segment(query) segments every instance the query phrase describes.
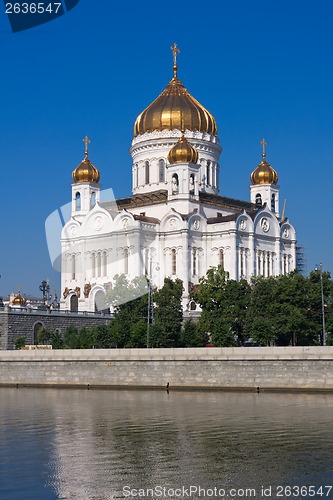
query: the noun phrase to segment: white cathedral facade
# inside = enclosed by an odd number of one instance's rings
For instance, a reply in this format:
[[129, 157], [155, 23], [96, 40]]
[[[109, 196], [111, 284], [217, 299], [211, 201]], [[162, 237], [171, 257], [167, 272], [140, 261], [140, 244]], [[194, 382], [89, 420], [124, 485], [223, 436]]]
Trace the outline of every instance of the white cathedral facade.
[[184, 310], [192, 309], [189, 292], [210, 267], [220, 265], [228, 272], [231, 279], [249, 279], [253, 276], [270, 276], [290, 273], [296, 266], [296, 232], [289, 220], [280, 215], [278, 173], [266, 162], [265, 141], [262, 141], [262, 160], [250, 176], [251, 181], [249, 201], [242, 201], [219, 195], [219, 157], [221, 152], [215, 119], [186, 89], [178, 78], [176, 56], [178, 49], [174, 45], [174, 76], [160, 96], [137, 117], [134, 127], [134, 136], [130, 150], [132, 158], [132, 195], [112, 202], [100, 202], [100, 174], [89, 158], [87, 137], [85, 158], [73, 172], [71, 219], [64, 226], [62, 233], [61, 309], [85, 311], [95, 311], [97, 304], [113, 284], [115, 275], [124, 273], [130, 279], [145, 274], [155, 287], [162, 287], [165, 277], [180, 278], [184, 285], [183, 304]]

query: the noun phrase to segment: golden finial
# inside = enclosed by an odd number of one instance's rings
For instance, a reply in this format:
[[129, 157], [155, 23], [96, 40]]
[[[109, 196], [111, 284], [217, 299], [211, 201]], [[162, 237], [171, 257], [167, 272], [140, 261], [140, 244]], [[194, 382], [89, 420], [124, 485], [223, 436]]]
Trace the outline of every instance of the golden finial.
[[90, 142], [91, 142], [88, 137], [87, 135], [83, 140], [83, 141], [85, 144], [85, 155], [88, 156], [88, 147]]
[[177, 46], [176, 41], [173, 46], [170, 47], [170, 49], [173, 53], [174, 63], [173, 65], [174, 77], [177, 77], [177, 68], [178, 70], [177, 61], [177, 54], [181, 53], [180, 52], [179, 48]]
[[266, 155], [265, 149], [267, 144], [263, 138], [260, 143], [262, 146], [262, 156], [263, 158], [267, 156]]

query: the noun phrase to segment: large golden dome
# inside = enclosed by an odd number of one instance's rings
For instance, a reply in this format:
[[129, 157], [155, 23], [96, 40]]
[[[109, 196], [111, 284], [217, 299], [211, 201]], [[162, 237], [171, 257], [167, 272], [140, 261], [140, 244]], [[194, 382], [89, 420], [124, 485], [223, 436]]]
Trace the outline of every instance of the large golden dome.
[[137, 118], [134, 125], [134, 137], [148, 132], [166, 130], [188, 130], [206, 132], [210, 134], [217, 135], [217, 126], [214, 118], [187, 90], [177, 76], [176, 52], [180, 52], [175, 45], [170, 49], [174, 51], [174, 76], [165, 89], [154, 102], [147, 107]]
[[78, 167], [72, 172], [72, 176], [74, 183], [91, 182], [98, 183], [100, 179], [100, 174], [97, 168], [91, 162], [88, 157], [88, 147], [89, 141], [88, 137], [84, 137], [86, 138], [82, 140], [86, 143], [85, 156], [84, 160], [80, 163]]
[[182, 136], [172, 148], [169, 152], [168, 156], [168, 160], [170, 164], [179, 163], [197, 163], [198, 159], [198, 153], [196, 149], [190, 144], [183, 134]]
[[263, 149], [262, 156], [262, 160], [257, 167], [251, 174], [250, 178], [252, 185], [265, 184], [277, 184], [278, 180], [278, 174], [270, 164], [265, 159], [266, 155], [265, 150], [266, 143], [263, 138], [261, 142]]

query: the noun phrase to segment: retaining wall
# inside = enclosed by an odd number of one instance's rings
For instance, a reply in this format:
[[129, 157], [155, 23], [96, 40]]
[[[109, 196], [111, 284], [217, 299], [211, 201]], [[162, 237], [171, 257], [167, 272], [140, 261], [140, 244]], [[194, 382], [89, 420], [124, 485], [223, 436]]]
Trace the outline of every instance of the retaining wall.
[[333, 390], [333, 347], [300, 347], [240, 348], [138, 349], [61, 350], [0, 351], [0, 385], [26, 385], [116, 387], [165, 387], [169, 381], [170, 388], [200, 388], [251, 389], [314, 390]]
[[113, 318], [109, 315], [104, 315], [100, 313], [93, 314], [75, 313], [56, 311], [42, 311], [25, 308], [17, 309], [2, 308], [0, 311], [0, 349], [13, 349], [16, 337], [25, 337], [27, 344], [34, 344], [35, 340], [35, 328], [36, 324], [41, 325], [42, 327], [51, 331], [58, 330], [62, 335], [69, 326], [74, 326], [79, 329], [86, 327], [91, 327], [110, 323]]

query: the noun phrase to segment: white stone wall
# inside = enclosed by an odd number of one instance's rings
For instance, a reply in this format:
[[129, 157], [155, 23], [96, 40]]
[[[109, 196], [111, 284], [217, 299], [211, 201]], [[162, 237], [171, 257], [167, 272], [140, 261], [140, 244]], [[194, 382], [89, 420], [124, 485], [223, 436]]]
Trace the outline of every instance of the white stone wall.
[[156, 387], [165, 388], [169, 381], [170, 389], [203, 388], [226, 389], [267, 390], [271, 389], [290, 390], [324, 390], [333, 391], [333, 347], [303, 347], [234, 348], [146, 349], [74, 350], [0, 351], [0, 385], [35, 385], [92, 387], [96, 386], [113, 387]]

